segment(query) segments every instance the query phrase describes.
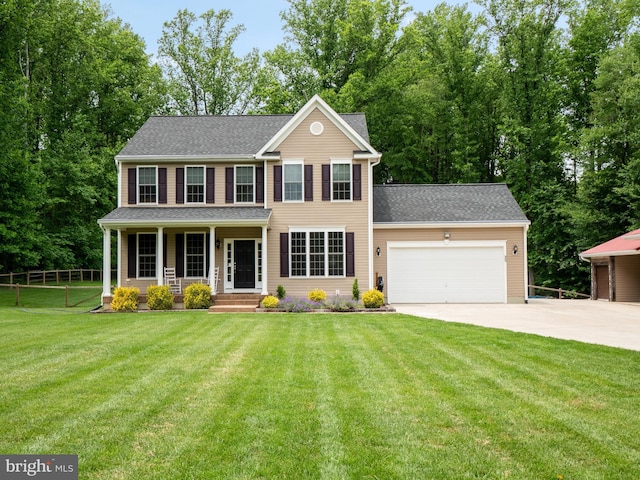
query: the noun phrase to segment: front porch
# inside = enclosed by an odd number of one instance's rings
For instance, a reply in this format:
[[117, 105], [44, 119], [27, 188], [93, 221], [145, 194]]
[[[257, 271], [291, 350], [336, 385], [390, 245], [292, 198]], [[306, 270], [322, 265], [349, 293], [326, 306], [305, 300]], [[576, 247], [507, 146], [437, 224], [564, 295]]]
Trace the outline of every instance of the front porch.
[[[170, 284], [164, 269], [169, 268], [175, 273], [176, 282], [172, 286], [172, 292], [180, 299], [189, 283], [206, 283], [211, 286], [213, 295], [227, 293], [247, 293], [267, 295], [267, 230], [271, 211], [260, 207], [199, 207], [171, 208], [132, 207], [116, 209], [99, 222], [103, 230], [104, 269], [111, 269], [111, 231], [115, 229], [117, 250], [117, 286], [127, 286], [139, 288], [142, 299], [149, 286]], [[110, 283], [105, 280], [103, 290], [103, 304], [109, 304], [112, 296]]]

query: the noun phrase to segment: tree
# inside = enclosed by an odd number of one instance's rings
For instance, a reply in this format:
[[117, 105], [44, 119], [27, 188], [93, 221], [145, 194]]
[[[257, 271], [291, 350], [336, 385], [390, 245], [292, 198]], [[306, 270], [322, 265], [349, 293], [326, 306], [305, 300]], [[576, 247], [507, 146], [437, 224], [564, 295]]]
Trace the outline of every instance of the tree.
[[233, 47], [237, 38], [244, 30], [243, 25], [227, 28], [232, 16], [231, 11], [222, 9], [218, 13], [211, 9], [198, 17], [185, 9], [179, 11], [174, 19], [164, 24], [162, 36], [159, 42], [159, 55], [170, 85], [171, 108], [177, 113], [187, 115], [197, 115], [242, 114], [253, 108], [257, 107], [254, 89], [260, 70], [260, 57], [255, 49], [243, 58], [239, 58], [234, 54]]

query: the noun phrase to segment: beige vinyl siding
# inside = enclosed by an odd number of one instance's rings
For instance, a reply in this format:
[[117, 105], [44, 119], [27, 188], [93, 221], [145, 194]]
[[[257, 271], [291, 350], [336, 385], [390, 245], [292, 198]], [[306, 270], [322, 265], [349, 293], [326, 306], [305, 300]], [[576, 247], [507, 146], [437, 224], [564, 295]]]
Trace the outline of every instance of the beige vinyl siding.
[[[185, 203], [181, 204], [176, 204], [176, 169], [191, 166], [204, 166], [205, 168], [215, 168], [215, 180], [214, 187], [215, 203], [208, 206], [231, 206], [232, 204], [225, 204], [225, 172], [227, 167], [233, 167], [236, 165], [253, 165], [254, 167], [263, 166], [262, 162], [234, 162], [193, 160], [193, 161], [178, 163], [160, 163], [155, 164], [151, 161], [142, 164], [130, 163], [123, 163], [122, 168], [121, 195], [120, 201], [121, 207], [134, 207], [137, 205], [128, 205], [128, 169], [140, 166], [154, 166], [167, 169], [167, 203], [157, 205], [159, 206], [174, 207], [192, 207], [207, 204], [190, 204], [186, 203], [186, 192], [184, 196]], [[206, 199], [206, 169], [205, 171], [205, 201]], [[186, 170], [185, 172], [185, 184], [186, 182]], [[262, 205], [262, 203], [256, 203], [256, 205]]]
[[[374, 276], [379, 275], [383, 276], [386, 283], [388, 279], [387, 270], [387, 242], [408, 241], [443, 241], [445, 232], [449, 232], [451, 241], [506, 240], [507, 280], [507, 303], [520, 303], [524, 302], [525, 287], [524, 282], [525, 256], [525, 249], [523, 244], [524, 234], [524, 227], [486, 228], [405, 228], [399, 229], [376, 228], [374, 223], [373, 242], [373, 251], [379, 246], [382, 254], [373, 256]], [[512, 255], [514, 245], [518, 245], [518, 255]], [[388, 285], [385, 284], [385, 294], [388, 290]], [[478, 278], [479, 286], [482, 282], [482, 278]]]
[[[278, 147], [281, 160], [294, 159], [302, 159], [305, 165], [313, 165], [313, 201], [296, 203], [274, 202], [274, 184], [273, 165], [282, 165], [282, 161], [274, 162], [267, 162], [267, 176], [265, 192], [267, 207], [273, 210], [270, 226], [268, 248], [268, 291], [273, 294], [279, 284], [283, 285], [290, 296], [306, 296], [309, 290], [316, 288], [324, 289], [328, 295], [335, 295], [336, 290], [340, 290], [341, 295], [351, 296], [351, 290], [354, 278], [358, 278], [362, 291], [366, 290], [368, 273], [368, 258], [369, 240], [368, 236], [369, 168], [369, 161], [353, 160], [353, 152], [359, 148], [353, 143], [323, 114], [318, 110], [314, 110]], [[320, 228], [328, 230], [334, 228], [354, 233], [355, 247], [355, 277], [280, 278], [280, 267], [279, 233], [284, 232], [289, 233], [289, 228]], [[331, 159], [352, 159], [352, 164], [360, 163], [362, 176], [361, 185], [362, 199], [358, 201], [322, 201], [322, 164], [331, 164]], [[324, 132], [318, 136], [310, 134], [310, 125], [317, 120], [324, 125]]]
[[616, 278], [615, 283], [616, 295], [615, 300], [619, 302], [640, 302], [640, 256], [635, 255], [633, 256], [621, 256], [615, 257], [615, 272]]

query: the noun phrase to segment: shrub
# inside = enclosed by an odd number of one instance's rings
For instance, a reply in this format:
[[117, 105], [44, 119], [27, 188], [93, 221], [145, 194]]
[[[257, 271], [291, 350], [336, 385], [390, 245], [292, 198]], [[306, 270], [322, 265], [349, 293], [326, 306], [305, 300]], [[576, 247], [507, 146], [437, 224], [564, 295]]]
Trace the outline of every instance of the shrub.
[[270, 309], [275, 308], [278, 306], [279, 300], [275, 296], [269, 295], [270, 296], [266, 296], [262, 301], [262, 305], [264, 309], [265, 308]]
[[308, 299], [314, 302], [324, 302], [326, 299], [326, 292], [320, 289], [313, 289], [315, 290], [311, 290], [308, 294]]
[[147, 305], [150, 310], [171, 310], [173, 307], [174, 297], [171, 293], [170, 286], [166, 285], [152, 285], [147, 288]]
[[285, 297], [279, 301], [279, 307], [283, 309], [287, 312], [292, 312], [296, 313], [305, 312], [309, 312], [323, 307], [322, 303], [312, 301], [308, 299], [302, 298], [295, 298]]
[[119, 287], [114, 292], [113, 299], [111, 303], [111, 308], [115, 311], [136, 311], [138, 307], [139, 288], [135, 287]]
[[330, 311], [335, 312], [346, 312], [355, 311], [359, 306], [358, 302], [353, 300], [349, 300], [340, 298], [341, 297], [336, 297], [333, 301], [326, 302], [326, 306]]
[[211, 288], [207, 285], [199, 283], [193, 283], [186, 287], [184, 294], [184, 304], [186, 309], [207, 309], [211, 304]]
[[277, 288], [277, 292], [276, 294], [278, 299], [282, 299], [285, 298], [286, 294], [286, 291], [282, 285], [278, 285]]
[[362, 298], [364, 306], [367, 308], [380, 308], [384, 303], [384, 295], [379, 290], [372, 289], [364, 293]]
[[355, 278], [352, 287], [352, 298], [353, 300], [358, 301], [360, 298], [360, 292], [358, 284], [358, 280], [359, 279]]

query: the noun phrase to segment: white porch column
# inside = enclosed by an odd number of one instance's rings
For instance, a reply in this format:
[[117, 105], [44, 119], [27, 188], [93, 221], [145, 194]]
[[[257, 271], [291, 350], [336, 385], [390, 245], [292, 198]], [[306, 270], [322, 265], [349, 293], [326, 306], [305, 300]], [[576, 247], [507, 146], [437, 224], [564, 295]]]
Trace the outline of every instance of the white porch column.
[[209, 259], [209, 269], [208, 276], [209, 284], [211, 288], [213, 294], [217, 294], [217, 286], [215, 283], [215, 271], [216, 263], [215, 265], [216, 242], [216, 227], [210, 225], [210, 230], [209, 253], [208, 251]]
[[156, 267], [157, 285], [163, 285], [164, 279], [164, 267], [163, 263], [164, 255], [164, 246], [163, 227], [158, 227], [157, 240], [157, 246]]
[[103, 297], [111, 295], [111, 284], [110, 286], [111, 278], [111, 230], [108, 228], [103, 228], [103, 293]]
[[268, 259], [267, 236], [267, 226], [263, 226], [262, 229], [262, 290], [261, 295], [268, 295]]

